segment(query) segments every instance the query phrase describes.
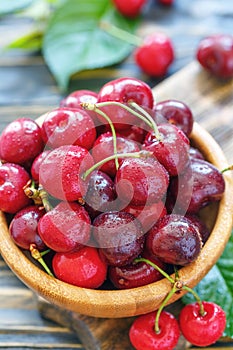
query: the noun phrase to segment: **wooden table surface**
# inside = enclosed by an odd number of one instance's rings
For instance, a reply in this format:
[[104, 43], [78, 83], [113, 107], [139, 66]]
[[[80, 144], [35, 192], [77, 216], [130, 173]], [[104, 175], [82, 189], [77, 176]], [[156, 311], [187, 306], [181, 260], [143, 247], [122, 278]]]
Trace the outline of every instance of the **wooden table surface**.
[[[105, 81], [122, 76], [129, 75], [145, 80], [152, 86], [158, 86], [160, 100], [173, 92], [172, 98], [180, 98], [190, 103], [199, 122], [212, 134], [222, 147], [230, 163], [233, 163], [233, 116], [232, 112], [233, 94], [233, 86], [231, 82], [226, 84], [206, 79], [196, 62], [194, 62], [195, 48], [201, 37], [217, 32], [232, 33], [233, 1], [205, 0], [176, 0], [175, 6], [171, 8], [160, 6], [153, 0], [144, 16], [144, 22], [143, 31], [149, 31], [153, 28], [164, 31], [172, 37], [176, 48], [176, 59], [165, 78], [158, 80], [150, 79], [139, 72], [135, 66], [131, 56], [122, 64], [93, 72], [91, 75], [85, 72], [80, 73], [71, 83], [69, 91], [81, 88], [88, 88], [97, 91]], [[0, 131], [11, 121], [19, 117], [27, 116], [35, 119], [48, 110], [57, 106], [64, 95], [60, 92], [42, 57], [38, 54], [28, 54], [24, 52], [1, 51], [7, 43], [21, 33], [25, 33], [32, 25], [29, 21], [19, 17], [6, 17], [0, 19]], [[16, 278], [0, 257], [0, 349], [57, 349], [85, 349], [76, 335], [69, 329], [50, 320], [43, 318], [38, 310], [38, 298]], [[199, 106], [200, 96], [188, 90], [196, 86], [201, 80], [206, 89], [200, 89], [204, 95]], [[233, 342], [223, 344], [219, 342], [210, 349], [233, 349]], [[186, 349], [188, 345], [181, 344], [178, 349]], [[116, 345], [114, 349], [128, 350], [120, 347]]]

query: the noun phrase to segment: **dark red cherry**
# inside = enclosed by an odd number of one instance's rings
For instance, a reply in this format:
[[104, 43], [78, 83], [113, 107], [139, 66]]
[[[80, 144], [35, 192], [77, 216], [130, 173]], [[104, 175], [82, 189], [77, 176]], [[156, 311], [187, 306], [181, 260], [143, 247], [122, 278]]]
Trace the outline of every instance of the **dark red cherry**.
[[[149, 264], [144, 262], [138, 262], [136, 263], [134, 262], [130, 264], [125, 266], [109, 266], [109, 277], [114, 286], [119, 289], [126, 289], [133, 288], [149, 284], [155, 282], [159, 280], [164, 277], [156, 269]], [[150, 261], [151, 261], [158, 266], [164, 271], [166, 270], [166, 264], [162, 262], [158, 259], [150, 256]], [[147, 254], [142, 256], [145, 258], [148, 258]]]
[[124, 212], [107, 212], [101, 214], [94, 219], [93, 224], [93, 235], [102, 254], [105, 258], [108, 264], [114, 266], [121, 266], [129, 264], [142, 252], [144, 245], [145, 237], [140, 223], [132, 214]]
[[94, 123], [92, 119], [88, 113], [81, 108], [77, 109], [67, 108], [59, 108], [46, 114], [44, 121], [42, 125], [42, 134], [44, 142], [51, 148], [56, 148], [65, 145], [78, 145], [84, 148], [89, 149], [91, 148], [95, 140], [96, 136], [96, 131]]
[[45, 249], [46, 247], [45, 243], [42, 240], [38, 233], [38, 223], [40, 219], [45, 213], [45, 211], [41, 209], [34, 205], [32, 205], [18, 211], [12, 220], [9, 227], [9, 231], [12, 238], [16, 244], [20, 247], [24, 249], [29, 250], [31, 244], [35, 244], [37, 249], [41, 251]]
[[203, 154], [202, 155], [201, 151], [194, 147], [190, 146], [189, 152], [190, 158], [199, 159], [205, 160], [205, 158]]
[[200, 232], [203, 244], [206, 243], [206, 242], [209, 237], [211, 232], [210, 231], [203, 220], [202, 220], [196, 215], [186, 214], [186, 217], [191, 221], [194, 226], [196, 226], [199, 231]]
[[185, 134], [179, 128], [174, 125], [170, 124], [163, 124], [158, 126], [159, 132], [161, 136], [161, 140], [158, 140], [155, 136], [153, 132], [147, 134], [143, 147], [145, 149], [152, 152], [157, 159], [166, 169], [171, 176], [175, 176], [183, 171], [187, 165], [189, 161], [189, 140]]
[[40, 236], [47, 246], [57, 252], [68, 252], [78, 250], [84, 246], [89, 241], [90, 235], [91, 226], [90, 218], [86, 210], [80, 205], [74, 202], [60, 202], [57, 206], [45, 214], [40, 220], [38, 226], [38, 231]]
[[188, 106], [188, 105], [183, 102], [178, 100], [174, 100], [170, 99], [171, 100], [166, 100], [158, 102], [155, 106], [154, 109], [156, 115], [158, 115], [158, 118], [163, 118], [169, 122], [170, 123], [175, 125], [179, 128], [188, 136], [190, 135], [193, 127], [193, 115], [191, 110]]
[[1, 135], [0, 142], [0, 149], [1, 159], [6, 162], [19, 164], [23, 165], [28, 162], [30, 162], [40, 153], [41, 153], [44, 147], [44, 143], [42, 138], [41, 129], [39, 125], [33, 120], [29, 118], [19, 118], [6, 126]]
[[51, 151], [41, 163], [40, 168], [40, 182], [41, 184], [47, 192], [56, 198], [69, 201], [74, 201], [82, 199], [86, 192], [87, 188], [87, 181], [82, 180], [82, 174], [94, 164], [93, 159], [90, 153], [86, 149], [76, 145], [65, 145]]
[[[100, 135], [95, 142], [93, 146], [92, 153], [93, 158], [96, 163], [114, 154], [113, 137], [111, 132], [107, 132]], [[121, 136], [116, 136], [117, 154], [125, 153], [129, 153], [136, 152], [140, 151], [140, 147], [137, 142]], [[111, 160], [104, 163], [100, 168], [100, 170], [106, 173], [113, 178], [116, 173], [116, 169], [115, 160]], [[122, 161], [119, 156], [119, 165]]]
[[176, 200], [175, 206], [177, 211], [184, 213], [188, 212], [193, 214], [198, 213], [199, 210], [207, 205], [212, 202], [220, 200], [224, 192], [225, 188], [225, 183], [224, 178], [221, 172], [212, 164], [204, 160], [192, 158], [190, 164], [186, 169], [186, 171], [178, 177], [172, 178], [170, 188], [171, 194]]
[[210, 72], [214, 75], [224, 79], [233, 77], [233, 35], [227, 34], [219, 34], [215, 35], [211, 35], [202, 39], [199, 44], [197, 48], [196, 55], [197, 59], [203, 68]]
[[24, 188], [27, 184], [30, 179], [28, 172], [21, 166], [16, 164], [10, 163], [5, 163], [0, 166], [0, 210], [5, 211], [3, 212], [14, 214], [23, 208], [31, 204], [31, 200], [26, 196], [24, 192]]
[[200, 233], [195, 225], [187, 218], [181, 215], [175, 214], [168, 214], [160, 219], [151, 229], [147, 235], [146, 242], [146, 246], [149, 252], [157, 257], [164, 262], [171, 264], [184, 266], [192, 262], [196, 259], [200, 252], [202, 247], [202, 242]]
[[107, 266], [100, 256], [97, 249], [93, 247], [86, 246], [79, 250], [80, 251], [65, 253], [56, 253], [53, 258], [52, 263], [54, 273], [57, 278], [65, 282], [79, 287], [95, 289], [101, 286], [104, 282], [107, 276]]
[[115, 185], [110, 177], [102, 171], [97, 170], [92, 172], [89, 178], [88, 188], [85, 197], [85, 207], [89, 214], [92, 219], [93, 219], [98, 215], [103, 212], [114, 210], [117, 210]]
[[118, 195], [121, 200], [127, 204], [138, 206], [142, 206], [151, 204], [160, 201], [166, 194], [169, 182], [169, 176], [166, 170], [157, 160], [152, 157], [146, 159], [138, 158], [130, 158], [124, 159], [121, 165], [118, 170], [115, 178], [116, 190]]

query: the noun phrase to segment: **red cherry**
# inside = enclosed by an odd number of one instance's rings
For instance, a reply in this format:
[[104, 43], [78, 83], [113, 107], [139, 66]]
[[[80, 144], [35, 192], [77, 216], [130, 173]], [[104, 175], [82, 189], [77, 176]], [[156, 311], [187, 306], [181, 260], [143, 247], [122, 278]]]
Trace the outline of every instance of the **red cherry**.
[[86, 102], [95, 104], [97, 101], [98, 94], [96, 92], [89, 90], [77, 90], [71, 93], [60, 102], [60, 107], [79, 108], [81, 103], [85, 103]]
[[180, 333], [179, 326], [177, 321], [173, 315], [165, 311], [162, 311], [159, 318], [159, 326], [160, 332], [158, 333], [155, 332], [155, 320], [156, 312], [153, 312], [137, 317], [130, 328], [129, 334], [130, 340], [135, 349], [140, 350], [173, 350], [177, 344], [179, 339]]
[[201, 251], [202, 243], [200, 232], [199, 232], [197, 227], [187, 218], [181, 215], [175, 214], [168, 214], [160, 219], [149, 231], [147, 234], [146, 242], [146, 246], [149, 252], [157, 257], [163, 262], [171, 264], [184, 266], [190, 263], [195, 260]]
[[204, 311], [205, 311], [204, 315], [200, 315], [200, 307], [198, 303], [188, 304], [181, 310], [179, 318], [179, 322], [181, 330], [184, 336], [188, 341], [194, 345], [203, 347], [208, 346], [215, 343], [222, 335], [226, 326], [226, 317], [225, 313], [221, 307], [213, 302], [209, 302], [203, 301]]
[[220, 34], [218, 35], [212, 35], [201, 40], [197, 48], [196, 56], [198, 60], [202, 67], [209, 71], [218, 77], [223, 78], [233, 78], [233, 35]]
[[139, 206], [127, 205], [129, 206], [123, 208], [122, 211], [128, 212], [135, 216], [141, 223], [144, 231], [146, 233], [158, 220], [160, 218], [166, 215], [167, 211], [163, 202], [159, 200], [159, 202], [144, 206]]
[[6, 126], [1, 135], [0, 142], [0, 149], [1, 159], [7, 162], [14, 163], [22, 165], [34, 159], [44, 148], [44, 144], [41, 133], [41, 129], [35, 121], [28, 118], [19, 118]]
[[193, 127], [193, 115], [191, 110], [184, 102], [170, 99], [171, 100], [166, 100], [158, 102], [155, 106], [154, 109], [155, 113], [155, 117], [159, 119], [164, 118], [170, 123], [175, 125], [179, 128], [188, 136], [190, 135]]
[[40, 166], [42, 162], [46, 157], [49, 154], [50, 150], [45, 150], [39, 154], [34, 160], [31, 166], [31, 174], [33, 179], [37, 182], [39, 182]]
[[10, 163], [6, 163], [1, 165], [0, 166], [0, 210], [9, 213], [14, 214], [23, 208], [31, 204], [31, 200], [26, 196], [23, 189], [26, 185], [30, 179], [30, 177], [26, 170], [21, 166], [16, 164]]
[[[114, 153], [113, 142], [113, 137], [111, 132], [107, 132], [100, 135], [96, 140], [93, 146], [92, 151], [92, 155], [95, 163], [96, 163], [110, 156]], [[129, 153], [136, 152], [140, 151], [140, 147], [137, 142], [121, 136], [116, 136], [117, 152], [120, 153]], [[116, 172], [115, 160], [110, 161], [106, 162], [101, 166], [100, 170], [106, 173], [114, 179]], [[119, 164], [123, 161], [119, 156]]]
[[93, 165], [93, 159], [89, 152], [86, 149], [76, 145], [65, 145], [52, 150], [41, 163], [40, 168], [40, 182], [46, 191], [54, 197], [62, 200], [73, 201], [79, 200], [85, 195], [87, 188], [87, 182], [83, 181], [81, 177], [83, 173]]
[[16, 244], [20, 247], [24, 249], [29, 250], [31, 244], [35, 244], [38, 250], [44, 250], [46, 247], [45, 243], [42, 241], [37, 229], [39, 220], [45, 213], [45, 211], [41, 209], [34, 205], [22, 209], [16, 213], [10, 224], [9, 229], [12, 238]]
[[162, 124], [158, 126], [159, 133], [161, 134], [162, 138], [161, 140], [156, 139], [154, 133], [148, 133], [145, 139], [143, 148], [149, 151], [153, 152], [154, 155], [158, 160], [167, 170], [171, 176], [175, 176], [181, 173], [185, 168], [188, 164], [189, 160], [189, 146], [190, 146], [188, 137], [176, 126], [172, 124]]
[[57, 278], [63, 281], [76, 286], [84, 288], [92, 288], [92, 289], [100, 287], [104, 282], [106, 278], [107, 272], [107, 266], [104, 262], [100, 257], [97, 249], [93, 247], [86, 246], [77, 252], [63, 253], [56, 253], [53, 258], [52, 263], [54, 273]]
[[151, 76], [156, 77], [160, 77], [166, 75], [167, 71], [169, 67], [172, 63], [174, 59], [174, 50], [173, 45], [170, 38], [166, 34], [160, 33], [153, 33], [145, 38], [143, 44], [136, 49], [134, 55], [135, 61], [142, 71]]
[[59, 147], [63, 145], [78, 145], [87, 149], [91, 148], [95, 140], [96, 136], [96, 131], [94, 123], [89, 114], [85, 111], [80, 108], [78, 109], [60, 108], [50, 112], [46, 114], [46, 116], [42, 125], [42, 136], [45, 143], [51, 148], [55, 148]]
[[117, 172], [115, 177], [116, 191], [120, 200], [121, 200], [127, 204], [137, 206], [142, 206], [151, 204], [159, 201], [163, 198], [166, 193], [168, 187], [169, 181], [169, 177], [168, 173], [164, 167], [155, 159], [152, 157], [147, 159], [137, 158], [138, 159], [132, 158], [124, 159]]
[[[151, 89], [149, 85], [138, 79], [134, 78], [124, 77], [126, 78], [120, 78], [110, 81], [103, 86], [100, 90], [98, 96], [98, 101], [99, 103], [103, 102], [114, 101], [126, 104], [130, 102], [134, 102], [141, 106], [149, 109], [153, 109], [154, 99], [153, 94]], [[101, 108], [108, 116], [111, 116], [111, 119], [117, 129], [127, 129], [131, 125], [139, 125], [139, 119], [131, 113], [118, 106], [111, 105]], [[103, 118], [99, 117], [101, 122], [107, 123]]]
[[89, 241], [91, 225], [90, 218], [84, 207], [76, 203], [60, 202], [57, 206], [45, 214], [40, 220], [38, 226], [38, 231], [40, 236], [47, 246], [57, 252], [67, 252], [75, 250], [78, 250]]
[[122, 0], [113, 0], [113, 2], [118, 11], [124, 16], [129, 17], [135, 17], [141, 13], [143, 7], [146, 2], [146, 0], [126, 0], [128, 1]]

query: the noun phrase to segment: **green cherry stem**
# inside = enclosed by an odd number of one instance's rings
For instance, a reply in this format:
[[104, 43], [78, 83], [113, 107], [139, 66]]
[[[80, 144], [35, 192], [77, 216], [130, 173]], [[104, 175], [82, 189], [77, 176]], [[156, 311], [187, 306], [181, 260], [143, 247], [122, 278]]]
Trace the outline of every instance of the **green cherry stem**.
[[147, 118], [150, 122], [152, 126], [156, 139], [160, 141], [162, 139], [158, 129], [157, 125], [154, 120], [148, 112], [136, 103], [135, 102], [131, 102], [130, 105], [136, 109]]
[[48, 274], [49, 275], [52, 277], [54, 277], [53, 273], [51, 271], [45, 262], [42, 256], [45, 254], [41, 253], [40, 253], [35, 244], [31, 244], [30, 246], [30, 250], [31, 256], [41, 264], [44, 269]]
[[233, 170], [233, 164], [229, 166], [221, 171], [222, 173], [226, 173], [225, 172]]
[[[108, 101], [106, 102], [100, 102], [95, 105], [98, 107], [103, 107], [111, 105], [115, 105], [120, 107], [126, 110], [133, 115], [134, 115], [146, 123], [149, 127], [153, 129], [154, 132], [157, 139], [160, 140], [161, 140], [161, 135], [160, 135], [156, 124], [152, 117], [141, 107], [137, 104], [133, 102], [130, 102], [130, 105], [134, 107], [135, 109], [130, 107], [127, 105], [120, 102], [114, 101]], [[138, 110], [141, 112], [139, 113], [135, 110], [136, 109]]]
[[115, 160], [115, 164], [117, 170], [119, 168], [119, 164], [117, 154], [117, 143], [116, 132], [113, 124], [112, 121], [107, 114], [102, 111], [102, 110], [98, 108], [97, 104], [88, 103], [88, 102], [86, 103], [81, 103], [81, 107], [84, 109], [92, 111], [94, 111], [105, 119], [106, 119], [110, 126], [113, 138], [113, 150], [115, 156], [116, 154]]
[[183, 285], [182, 289], [188, 291], [186, 292], [190, 292], [195, 298], [199, 305], [200, 309], [200, 311], [199, 311], [201, 316], [204, 316], [205, 314], [204, 306], [203, 305], [202, 301], [197, 293], [191, 288], [185, 285]]
[[108, 22], [104, 21], [100, 21], [99, 26], [100, 28], [106, 32], [114, 37], [119, 39], [132, 45], [138, 47], [142, 45], [143, 44], [143, 40], [139, 37], [124, 30], [120, 29], [120, 28], [115, 26]]
[[156, 314], [155, 321], [155, 330], [156, 334], [158, 334], [160, 333], [159, 322], [159, 318], [162, 311], [166, 305], [167, 303], [170, 299], [179, 289], [178, 290], [175, 283], [172, 288], [165, 298], [164, 299], [159, 308]]
[[137, 152], [122, 153], [120, 154], [114, 154], [108, 157], [107, 157], [100, 161], [96, 163], [91, 167], [84, 172], [81, 177], [84, 181], [88, 176], [89, 174], [102, 165], [108, 161], [116, 159], [116, 157], [125, 158], [147, 158], [152, 156], [153, 154], [152, 152], [144, 150]]

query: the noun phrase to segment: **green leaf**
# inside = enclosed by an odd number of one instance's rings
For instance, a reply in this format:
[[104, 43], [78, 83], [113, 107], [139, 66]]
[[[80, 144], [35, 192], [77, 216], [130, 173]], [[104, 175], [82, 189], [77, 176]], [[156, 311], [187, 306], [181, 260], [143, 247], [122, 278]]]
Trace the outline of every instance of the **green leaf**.
[[6, 48], [7, 49], [15, 49], [34, 50], [40, 50], [42, 45], [43, 32], [35, 31], [32, 32], [17, 39], [9, 44]]
[[55, 11], [50, 21], [44, 36], [43, 47], [43, 54], [46, 62], [58, 83], [62, 89], [66, 89], [68, 85], [70, 77], [74, 74], [83, 70], [101, 68], [118, 63], [124, 59], [132, 51], [132, 45], [110, 35], [100, 28], [100, 21], [108, 22], [129, 32], [134, 33], [139, 20], [129, 20], [122, 16], [116, 11], [109, 0], [81, 0], [77, 1], [67, 0], [64, 4]]
[[[202, 280], [194, 289], [198, 294], [202, 300], [215, 302], [223, 308], [226, 313], [227, 319], [227, 325], [224, 334], [225, 337], [233, 338], [233, 230], [232, 234], [228, 243], [222, 255], [216, 264]], [[193, 302], [194, 300], [193, 296], [189, 293], [183, 297], [182, 300], [185, 304]]]
[[32, 4], [34, 0], [1, 0], [0, 3], [0, 16], [16, 12], [24, 9]]

